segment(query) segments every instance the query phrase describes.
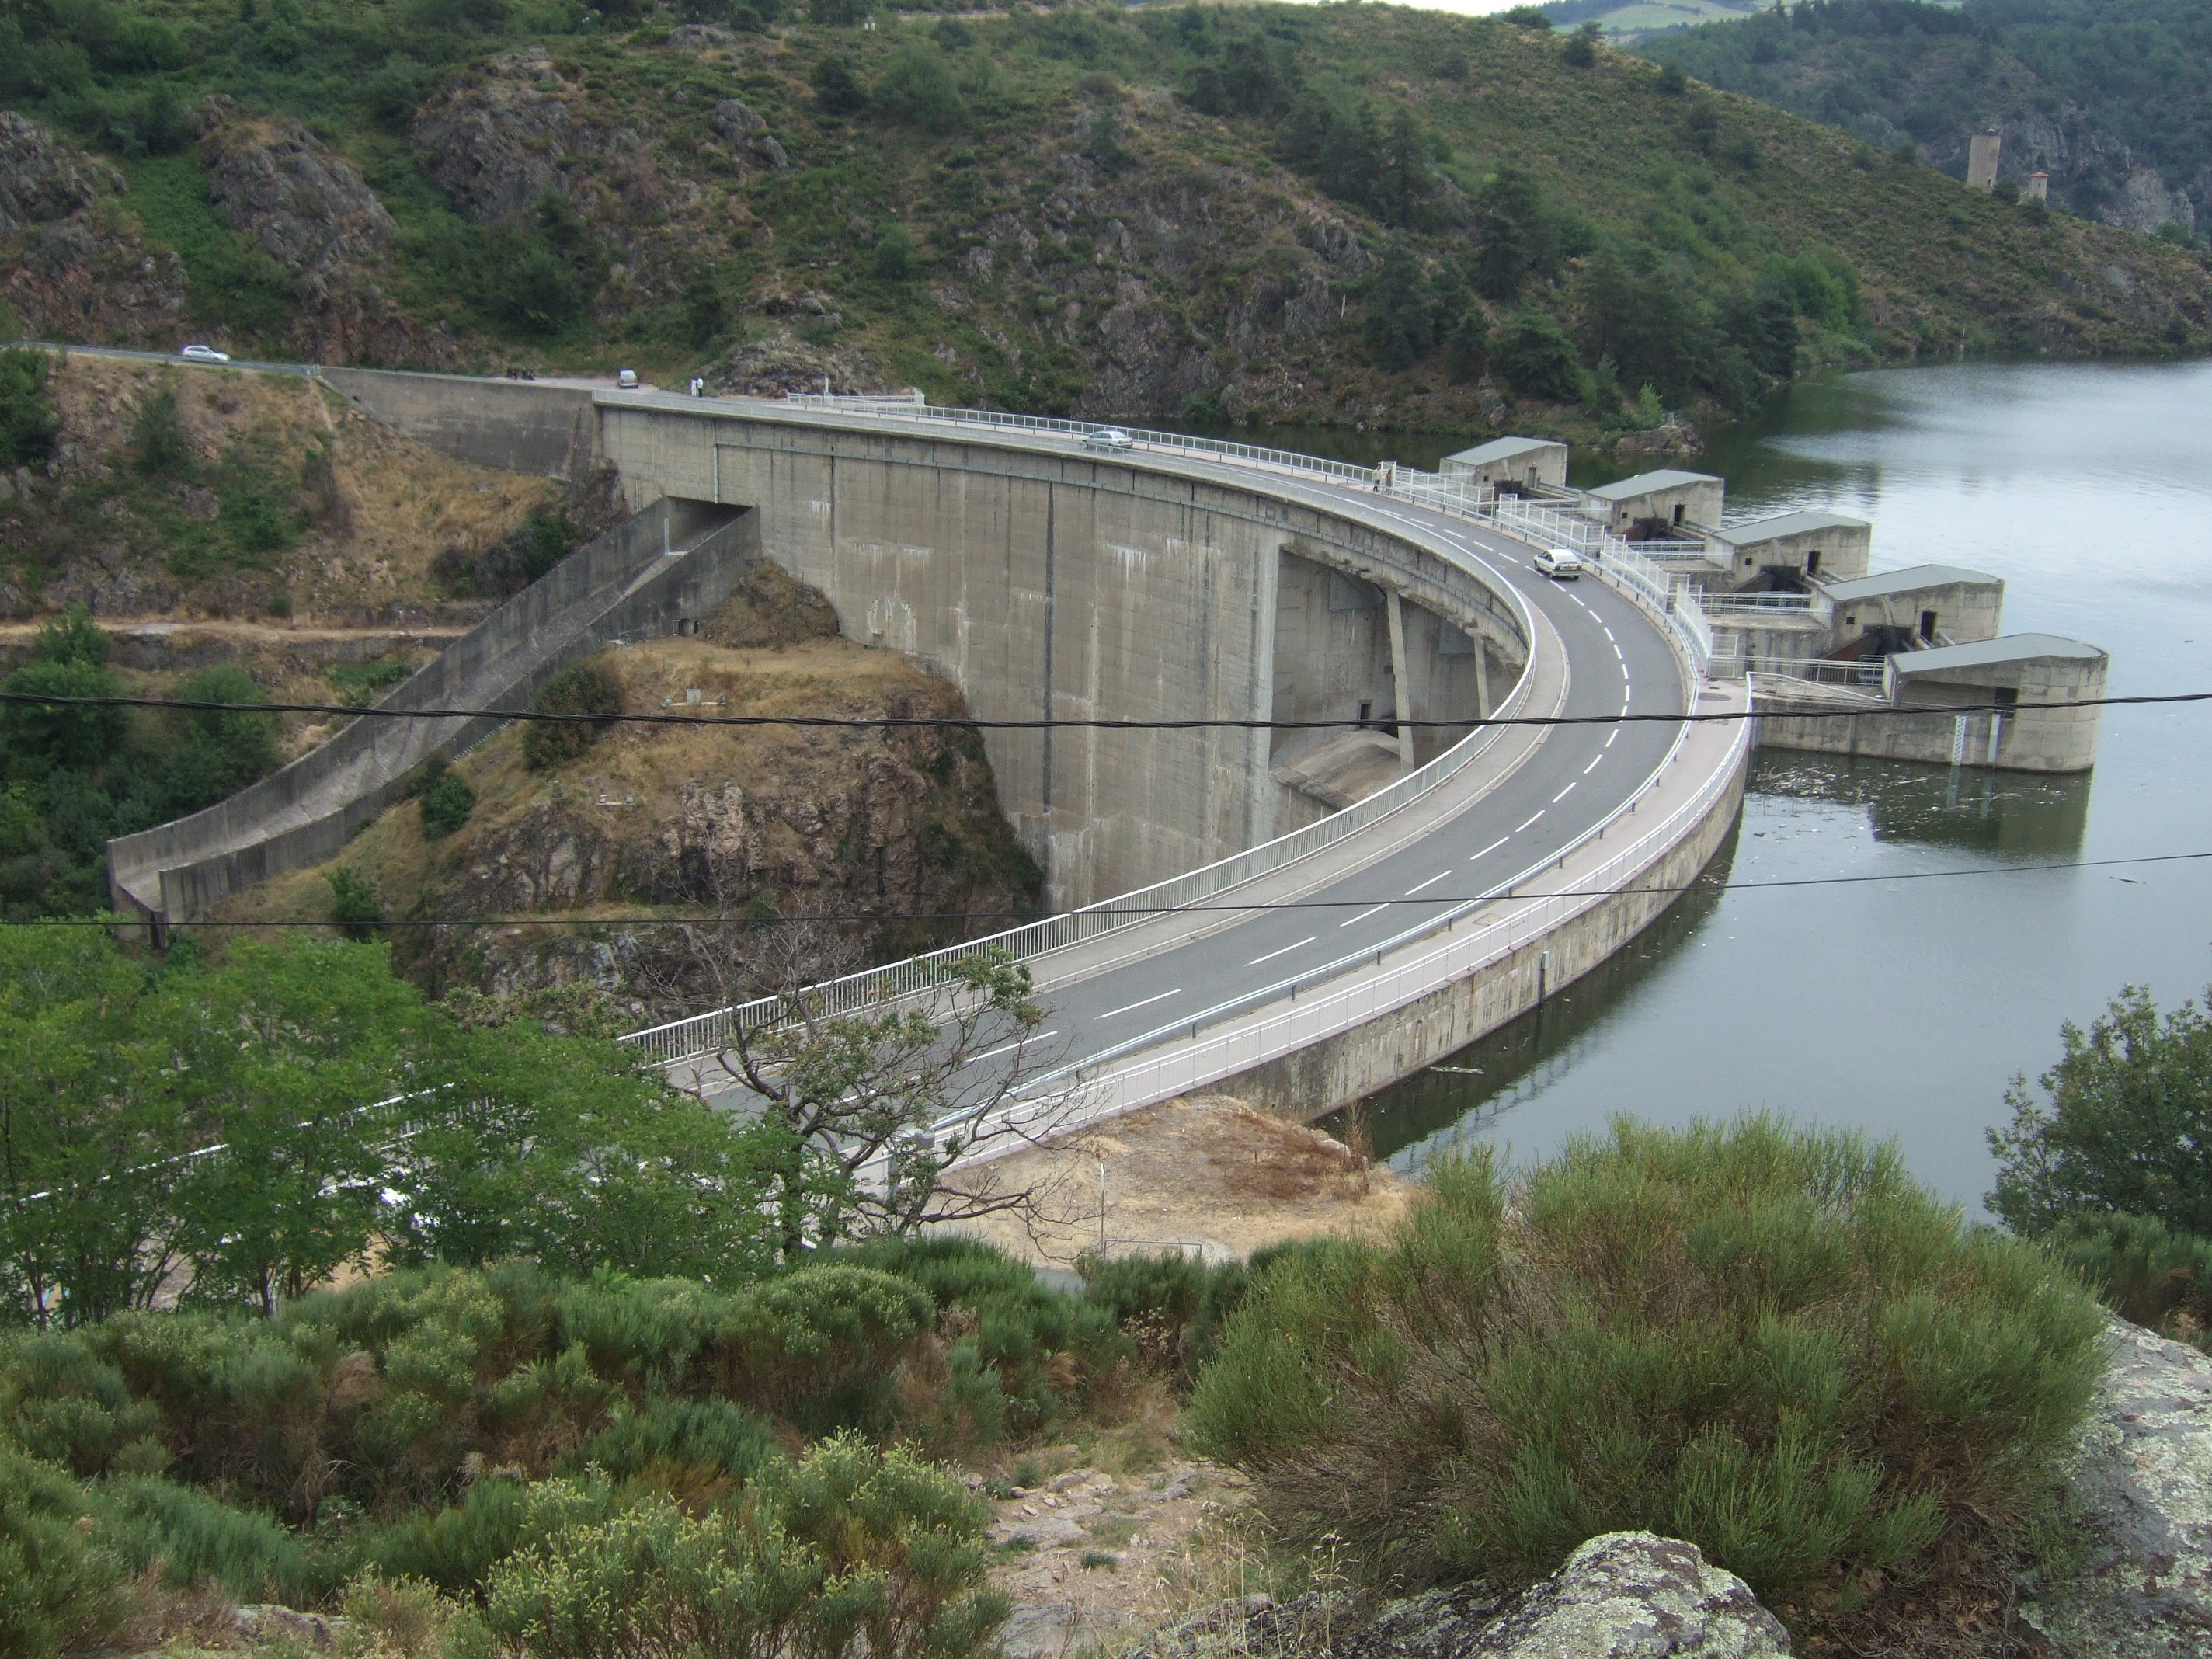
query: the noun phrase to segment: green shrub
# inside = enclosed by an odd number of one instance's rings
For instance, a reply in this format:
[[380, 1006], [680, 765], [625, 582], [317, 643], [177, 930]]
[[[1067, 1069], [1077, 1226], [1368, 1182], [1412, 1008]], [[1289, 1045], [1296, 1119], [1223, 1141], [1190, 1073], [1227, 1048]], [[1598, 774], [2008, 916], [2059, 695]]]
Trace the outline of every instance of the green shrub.
[[349, 866], [339, 866], [325, 878], [332, 892], [331, 922], [345, 938], [358, 940], [371, 939], [384, 923], [383, 908], [374, 879]]
[[[486, 1621], [502, 1652], [538, 1659], [612, 1659], [642, 1652], [684, 1653], [707, 1659], [748, 1659], [788, 1651], [830, 1656], [863, 1650], [875, 1659], [961, 1659], [985, 1650], [1008, 1612], [1005, 1600], [988, 1586], [983, 1514], [955, 1478], [896, 1450], [879, 1454], [858, 1441], [835, 1439], [816, 1446], [796, 1468], [763, 1480], [743, 1507], [722, 1507], [696, 1519], [659, 1496], [604, 1516], [550, 1525], [532, 1515], [546, 1541], [515, 1554], [493, 1572], [486, 1593]], [[533, 1512], [568, 1508], [571, 1497], [556, 1480], [532, 1493]]]
[[[536, 712], [559, 714], [606, 714], [623, 712], [623, 688], [618, 672], [604, 659], [595, 658], [564, 667], [552, 676], [532, 700], [532, 707]], [[597, 743], [606, 726], [595, 721], [527, 722], [521, 740], [525, 764], [531, 770], [546, 770], [580, 757]]]
[[1514, 392], [1525, 397], [1566, 401], [1577, 398], [1582, 387], [1581, 370], [1573, 344], [1556, 319], [1543, 312], [1527, 310], [1510, 318], [1498, 333], [1491, 359]]
[[1217, 1345], [1223, 1322], [1243, 1299], [1251, 1278], [1243, 1264], [1233, 1262], [1212, 1268], [1198, 1257], [1175, 1251], [1108, 1258], [1086, 1257], [1079, 1263], [1088, 1298], [1109, 1310], [1143, 1357], [1171, 1368], [1186, 1379], [1194, 1378]]
[[88, 1512], [83, 1489], [58, 1469], [0, 1445], [0, 1652], [30, 1659], [99, 1650], [133, 1613], [133, 1596], [119, 1560], [77, 1524]]
[[49, 363], [43, 351], [13, 349], [0, 352], [0, 465], [10, 468], [46, 460], [53, 452], [60, 434], [60, 420], [48, 391]]
[[624, 1414], [571, 1455], [562, 1467], [574, 1471], [595, 1466], [618, 1478], [637, 1475], [658, 1465], [668, 1471], [700, 1470], [742, 1483], [780, 1455], [772, 1432], [763, 1421], [726, 1400], [657, 1400], [641, 1411]]
[[2212, 1241], [2172, 1231], [2154, 1218], [2094, 1212], [2069, 1216], [2052, 1231], [2045, 1241], [2060, 1259], [2076, 1270], [2104, 1303], [2124, 1319], [2212, 1352]]
[[416, 667], [404, 659], [375, 658], [356, 662], [333, 665], [325, 672], [340, 701], [356, 707], [370, 706], [410, 678]]
[[843, 53], [829, 53], [816, 62], [809, 76], [819, 111], [831, 117], [855, 114], [866, 107], [869, 92], [854, 70], [850, 58]]
[[2030, 1246], [1975, 1229], [1907, 1180], [1893, 1151], [1755, 1120], [1666, 1132], [1618, 1122], [1609, 1139], [1581, 1139], [1510, 1192], [1484, 1158], [1436, 1168], [1431, 1188], [1383, 1247], [1334, 1244], [1279, 1259], [1259, 1278], [1194, 1394], [1193, 1443], [1251, 1474], [1266, 1514], [1292, 1540], [1347, 1540], [1353, 1568], [1375, 1583], [1536, 1577], [1593, 1534], [1641, 1528], [1694, 1541], [1771, 1605], [1816, 1610], [1880, 1580], [1973, 1566], [2046, 1493], [2051, 1459], [2069, 1444], [2101, 1365], [2099, 1310]]
[[167, 1582], [179, 1587], [209, 1583], [241, 1601], [283, 1601], [297, 1605], [319, 1593], [306, 1548], [283, 1525], [265, 1514], [226, 1504], [209, 1493], [161, 1479], [142, 1476], [104, 1482], [96, 1490], [100, 1532], [134, 1571], [143, 1572], [159, 1564]]
[[872, 268], [878, 279], [890, 283], [903, 283], [915, 273], [917, 263], [916, 249], [910, 235], [902, 225], [893, 224], [876, 242], [872, 257]]
[[439, 839], [465, 825], [478, 799], [476, 790], [458, 774], [448, 771], [422, 792], [417, 803], [422, 831], [426, 838]]
[[132, 418], [131, 434], [134, 463], [142, 473], [155, 477], [185, 471], [192, 459], [192, 450], [185, 433], [174, 388], [165, 384], [149, 393]]

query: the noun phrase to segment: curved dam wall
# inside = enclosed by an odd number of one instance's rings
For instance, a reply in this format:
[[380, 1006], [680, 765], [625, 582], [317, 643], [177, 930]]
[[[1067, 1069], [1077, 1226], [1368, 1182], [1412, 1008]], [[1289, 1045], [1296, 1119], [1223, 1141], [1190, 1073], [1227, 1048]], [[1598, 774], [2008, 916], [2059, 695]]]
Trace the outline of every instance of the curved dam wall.
[[[1387, 768], [1426, 761], [1449, 734], [1389, 734], [1391, 716], [1474, 720], [1518, 672], [1528, 650], [1516, 611], [1474, 574], [1401, 537], [1301, 500], [1295, 480], [1234, 483], [1171, 457], [1146, 456], [1141, 464], [993, 435], [915, 432], [824, 411], [722, 405], [656, 394], [599, 393], [599, 453], [617, 467], [634, 508], [665, 496], [757, 508], [763, 553], [829, 596], [848, 636], [899, 650], [954, 682], [983, 720], [1372, 718]], [[1046, 870], [1051, 903], [1078, 907], [1209, 863], [1326, 815], [1328, 805], [1271, 775], [1284, 737], [1264, 729], [1124, 732], [1067, 728], [986, 734], [1002, 807]]]

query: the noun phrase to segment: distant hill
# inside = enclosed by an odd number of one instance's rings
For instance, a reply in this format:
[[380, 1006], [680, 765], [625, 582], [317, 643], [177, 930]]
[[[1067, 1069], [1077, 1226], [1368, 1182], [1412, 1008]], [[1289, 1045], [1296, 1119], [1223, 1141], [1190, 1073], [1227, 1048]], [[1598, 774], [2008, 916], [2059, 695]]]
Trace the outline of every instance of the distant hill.
[[[1963, 177], [1967, 136], [1991, 125], [2003, 136], [2002, 178], [2047, 172], [2054, 200], [2080, 213], [2148, 234], [2171, 224], [2192, 234], [2212, 226], [2212, 7], [2191, 0], [1972, 0], [1954, 9], [1909, 0], [1808, 0], [1796, 8], [1644, 38], [1638, 50], [1702, 80], [1839, 126], [1884, 148], [1907, 139], [1942, 170]], [[1617, 7], [1603, 15], [1608, 27], [1629, 15]]]
[[864, 0], [817, 0], [804, 23], [782, 16], [783, 0], [690, 0], [705, 22], [617, 0], [600, 13], [544, 0], [169, 0], [157, 9], [98, 0], [21, 0], [0, 26], [0, 295], [29, 332], [173, 346], [188, 336], [271, 355], [453, 367], [638, 369], [668, 383], [700, 372], [718, 389], [919, 384], [935, 398], [1130, 417], [1338, 422], [1483, 431], [1530, 426], [1660, 447], [1684, 435], [1668, 413], [1740, 410], [1807, 366], [1973, 351], [2185, 352], [2209, 346], [2206, 268], [2186, 252], [2071, 218], [2011, 207], [1764, 103], [1685, 82], [1638, 58], [1518, 23], [1382, 6], [1092, 7], [867, 20]]

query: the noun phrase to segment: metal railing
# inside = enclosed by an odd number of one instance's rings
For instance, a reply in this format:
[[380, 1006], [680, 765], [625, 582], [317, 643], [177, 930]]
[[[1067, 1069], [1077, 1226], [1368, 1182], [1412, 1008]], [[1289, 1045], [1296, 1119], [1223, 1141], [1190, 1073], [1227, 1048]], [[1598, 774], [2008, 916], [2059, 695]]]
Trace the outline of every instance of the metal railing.
[[1709, 615], [1746, 613], [1804, 616], [1813, 613], [1817, 607], [1813, 594], [1778, 592], [1722, 593], [1707, 592], [1702, 596], [1703, 607]]
[[1875, 655], [1850, 660], [1785, 659], [1763, 659], [1757, 672], [1765, 678], [1812, 684], [1881, 687], [1886, 679], [1886, 659]]
[[[1503, 727], [1487, 724], [1425, 765], [1360, 802], [1292, 833], [1182, 875], [1079, 909], [810, 988], [823, 1014], [833, 1016], [940, 987], [955, 963], [991, 951], [1024, 961], [1125, 928], [1272, 872], [1365, 828], [1441, 784], [1485, 751]], [[1371, 469], [1262, 447], [1121, 427], [1134, 443], [1213, 457], [1346, 484], [1456, 516], [1490, 520], [1522, 537], [1572, 547], [1587, 556], [1601, 576], [1641, 603], [1669, 630], [1696, 673], [1706, 672], [1712, 658], [1712, 635], [1692, 591], [1679, 588], [1667, 573], [1585, 517], [1497, 495], [1491, 487], [1385, 463]], [[723, 1051], [737, 1032], [783, 1018], [784, 1000], [770, 996], [653, 1027], [621, 1037], [664, 1065]], [[1103, 423], [927, 405], [908, 399], [799, 394], [783, 401], [807, 407], [1033, 432], [1085, 434], [1110, 428]], [[1514, 689], [1490, 719], [1510, 718], [1524, 705], [1532, 679], [1534, 653]]]
[[1459, 915], [1443, 924], [1451, 935], [1434, 949], [1392, 969], [1364, 975], [1358, 982], [1303, 1000], [1273, 1017], [1151, 1055], [1136, 1065], [1084, 1080], [1087, 1116], [1093, 1118], [1177, 1096], [1254, 1068], [1376, 1018], [1494, 964], [1614, 896], [1614, 886], [1662, 858], [1731, 787], [1753, 736], [1749, 721], [1737, 724], [1722, 763], [1687, 799], [1618, 854], [1569, 884], [1571, 890], [1552, 895], [1486, 926], [1461, 933]]

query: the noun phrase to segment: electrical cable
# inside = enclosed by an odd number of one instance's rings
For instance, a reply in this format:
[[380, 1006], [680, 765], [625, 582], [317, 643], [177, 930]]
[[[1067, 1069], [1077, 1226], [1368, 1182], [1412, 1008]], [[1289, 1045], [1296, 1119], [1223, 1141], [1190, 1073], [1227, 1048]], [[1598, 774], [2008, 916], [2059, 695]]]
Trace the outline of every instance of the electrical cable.
[[[2204, 851], [2080, 860], [2046, 860], [1980, 867], [1744, 881], [1699, 878], [1680, 884], [1376, 899], [1372, 897], [1120, 907], [1108, 901], [1095, 914], [1133, 917], [1212, 914], [1255, 915], [1265, 912], [1468, 904], [1474, 902], [1635, 896], [1676, 896], [1701, 889], [1731, 892], [2006, 875], [2212, 860], [2212, 848]], [[831, 913], [696, 918], [642, 915], [626, 916], [395, 919], [373, 924], [379, 931], [407, 928], [629, 927], [764, 928], [799, 923], [848, 923], [870, 926], [893, 921], [1014, 921], [1026, 925], [1087, 913], [1002, 911]], [[173, 922], [170, 929], [244, 930], [331, 926], [328, 916]], [[143, 927], [141, 919], [110, 916], [40, 921], [0, 921], [0, 928]]]
[[246, 703], [125, 696], [76, 696], [0, 691], [0, 703], [49, 708], [145, 708], [213, 713], [320, 714], [405, 720], [482, 719], [561, 724], [857, 729], [943, 728], [1009, 732], [1084, 729], [1110, 731], [1291, 731], [1382, 726], [1472, 732], [1484, 728], [1720, 723], [1760, 718], [1820, 719], [1992, 713], [2015, 715], [2022, 713], [2212, 702], [2212, 691], [2096, 697], [2025, 703], [2002, 702], [1790, 710], [1785, 714], [1748, 708], [1707, 713], [1619, 713], [1584, 715], [1517, 716], [1465, 720], [1346, 716], [1291, 720], [1226, 718], [1152, 720], [1060, 718], [1002, 720], [949, 715], [863, 716], [649, 713], [585, 713], [450, 708], [410, 709], [309, 702]]

